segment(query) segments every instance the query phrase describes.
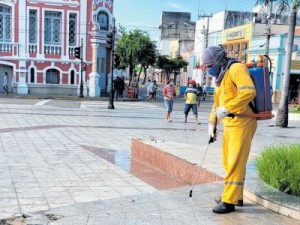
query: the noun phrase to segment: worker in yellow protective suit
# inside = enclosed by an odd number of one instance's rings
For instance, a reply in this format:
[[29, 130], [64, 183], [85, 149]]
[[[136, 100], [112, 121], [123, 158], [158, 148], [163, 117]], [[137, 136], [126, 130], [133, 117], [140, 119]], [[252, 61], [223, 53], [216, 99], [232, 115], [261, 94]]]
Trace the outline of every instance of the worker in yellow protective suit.
[[209, 136], [216, 138], [214, 127], [215, 121], [222, 121], [224, 126], [223, 139], [223, 164], [226, 174], [224, 180], [224, 190], [221, 198], [214, 200], [219, 204], [213, 208], [213, 212], [218, 213], [227, 213], [235, 211], [235, 205], [243, 206], [243, 192], [246, 169], [246, 164], [250, 151], [252, 139], [256, 130], [257, 124], [256, 118], [243, 117], [241, 116], [230, 117], [230, 115], [247, 114], [253, 114], [252, 110], [249, 105], [256, 95], [255, 86], [246, 67], [242, 64], [233, 59], [227, 58], [225, 49], [221, 46], [211, 46], [204, 50], [202, 57], [202, 62], [210, 75], [216, 77], [216, 83], [214, 97], [214, 104], [209, 119]]

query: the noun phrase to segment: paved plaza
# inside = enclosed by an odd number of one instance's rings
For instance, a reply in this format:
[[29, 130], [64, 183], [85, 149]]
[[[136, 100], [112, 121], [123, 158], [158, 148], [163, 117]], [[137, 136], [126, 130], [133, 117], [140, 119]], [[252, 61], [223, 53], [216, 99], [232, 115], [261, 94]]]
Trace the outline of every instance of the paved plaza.
[[[1, 98], [0, 113], [0, 219], [15, 218], [24, 215], [23, 224], [75, 225], [154, 224], [166, 225], [183, 224], [298, 224], [300, 222], [264, 208], [248, 200], [243, 208], [237, 208], [237, 212], [226, 215], [214, 215], [211, 210], [214, 205], [213, 198], [222, 192], [222, 183], [218, 182], [195, 186], [193, 198], [188, 198], [189, 184], [178, 184], [176, 188], [167, 186], [161, 188], [143, 180], [139, 175], [132, 173], [132, 161], [130, 156], [131, 138], [138, 138], [154, 144], [173, 146], [181, 158], [190, 157], [198, 164], [207, 145], [207, 120], [210, 103], [200, 106], [199, 118], [202, 124], [195, 124], [192, 114], [188, 119], [188, 123], [183, 123], [184, 117], [182, 110], [172, 112], [173, 123], [165, 123], [165, 111], [160, 104], [145, 102], [115, 102], [115, 110], [107, 109], [108, 101], [66, 101], [59, 104], [53, 100], [28, 99], [24, 100]], [[254, 159], [266, 146], [278, 144], [299, 143], [300, 121], [291, 120], [289, 124], [292, 128], [284, 129], [270, 126], [274, 121], [260, 121], [251, 151], [250, 160]], [[222, 176], [224, 173], [221, 166], [221, 142], [217, 141], [209, 147], [208, 154], [203, 167]], [[220, 136], [223, 129], [220, 125]]]

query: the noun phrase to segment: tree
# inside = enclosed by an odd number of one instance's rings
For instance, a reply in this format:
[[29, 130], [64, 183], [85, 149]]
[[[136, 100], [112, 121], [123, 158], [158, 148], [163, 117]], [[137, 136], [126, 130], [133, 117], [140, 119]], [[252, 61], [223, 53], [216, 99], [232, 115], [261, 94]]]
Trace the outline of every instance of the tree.
[[293, 48], [294, 40], [294, 36], [296, 23], [297, 11], [299, 7], [299, 0], [257, 0], [256, 4], [263, 4], [268, 6], [274, 3], [278, 5], [278, 11], [281, 12], [290, 8], [291, 10], [289, 17], [289, 28], [288, 32], [286, 50], [284, 70], [284, 74], [283, 83], [280, 101], [276, 117], [276, 126], [283, 127], [288, 127], [288, 104], [289, 98], [288, 100], [289, 88], [290, 78], [291, 60]]
[[155, 64], [156, 56], [156, 45], [154, 41], [151, 41], [149, 37], [148, 36], [144, 36], [140, 41], [140, 49], [138, 61], [141, 66], [143, 71], [144, 71], [144, 78], [143, 83], [145, 83], [147, 76], [147, 69], [150, 67], [148, 66], [152, 66]]
[[290, 77], [291, 61], [292, 54], [294, 42], [295, 27], [296, 25], [297, 12], [299, 5], [299, 4], [298, 0], [293, 0], [291, 7], [291, 12], [289, 16], [289, 27], [287, 41], [287, 47], [285, 59], [284, 72], [283, 84], [280, 102], [276, 117], [276, 126], [283, 127], [287, 127], [288, 125], [288, 102]]
[[169, 81], [170, 77], [171, 70], [170, 67], [170, 60], [168, 56], [164, 55], [158, 55], [156, 61], [156, 67], [162, 70], [162, 72], [166, 74], [167, 78], [167, 82]]
[[181, 56], [177, 56], [176, 58], [170, 59], [169, 56], [163, 55], [158, 55], [157, 58], [156, 63], [156, 67], [163, 70], [164, 74], [165, 72], [167, 77], [167, 83], [170, 79], [170, 74], [173, 73], [174, 73], [175, 77], [176, 75], [180, 70], [180, 69], [185, 68], [188, 64], [188, 62], [184, 60]]
[[121, 68], [125, 67], [129, 67], [130, 84], [134, 73], [134, 69], [136, 65], [140, 64], [145, 71], [149, 65], [153, 65], [155, 61], [155, 52], [156, 46], [154, 42], [152, 41], [147, 33], [140, 30], [134, 30], [127, 33], [123, 31], [122, 35], [119, 41], [118, 41], [115, 53], [119, 60], [119, 67]]
[[181, 72], [179, 71], [183, 68], [186, 68], [187, 67], [189, 63], [186, 61], [180, 56], [177, 57], [173, 59], [170, 60], [173, 62], [174, 68], [173, 73], [174, 71], [174, 76], [176, 79], [177, 74]]

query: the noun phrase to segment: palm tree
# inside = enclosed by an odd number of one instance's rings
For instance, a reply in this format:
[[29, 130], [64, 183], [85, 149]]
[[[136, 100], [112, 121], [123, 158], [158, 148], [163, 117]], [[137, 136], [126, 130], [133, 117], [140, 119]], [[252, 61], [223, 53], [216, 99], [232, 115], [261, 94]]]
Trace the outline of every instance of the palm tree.
[[278, 5], [278, 11], [284, 11], [291, 7], [291, 11], [289, 17], [289, 28], [288, 32], [286, 50], [284, 70], [284, 74], [282, 90], [279, 106], [277, 111], [276, 120], [276, 126], [281, 127], [288, 127], [288, 102], [289, 86], [290, 80], [291, 58], [293, 49], [294, 39], [295, 28], [296, 24], [297, 10], [299, 6], [299, 0], [257, 0], [256, 4], [263, 4], [269, 6], [274, 3]]
[[288, 125], [288, 99], [289, 91], [290, 75], [291, 63], [291, 59], [293, 48], [294, 40], [295, 28], [296, 24], [297, 10], [299, 6], [299, 4], [298, 0], [293, 0], [291, 7], [291, 12], [289, 18], [289, 27], [287, 41], [287, 47], [285, 59], [284, 74], [283, 84], [280, 102], [276, 117], [276, 126], [283, 127], [287, 127]]

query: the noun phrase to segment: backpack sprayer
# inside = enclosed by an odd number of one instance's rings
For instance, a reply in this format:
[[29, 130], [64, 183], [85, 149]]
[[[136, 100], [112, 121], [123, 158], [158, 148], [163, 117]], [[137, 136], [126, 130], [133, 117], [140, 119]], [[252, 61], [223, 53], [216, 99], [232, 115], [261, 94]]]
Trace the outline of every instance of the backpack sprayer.
[[[271, 98], [272, 96], [271, 92], [270, 77], [272, 65], [271, 59], [266, 55], [264, 55], [259, 57], [263, 59], [261, 63], [246, 63], [245, 66], [247, 67], [254, 84], [256, 91], [256, 96], [253, 100], [249, 105], [253, 112], [253, 114], [235, 114], [234, 116], [256, 118], [258, 120], [264, 120], [271, 119], [275, 116], [272, 113], [272, 102]], [[269, 61], [270, 69], [266, 66], [266, 59]], [[230, 114], [231, 117], [234, 114]]]

